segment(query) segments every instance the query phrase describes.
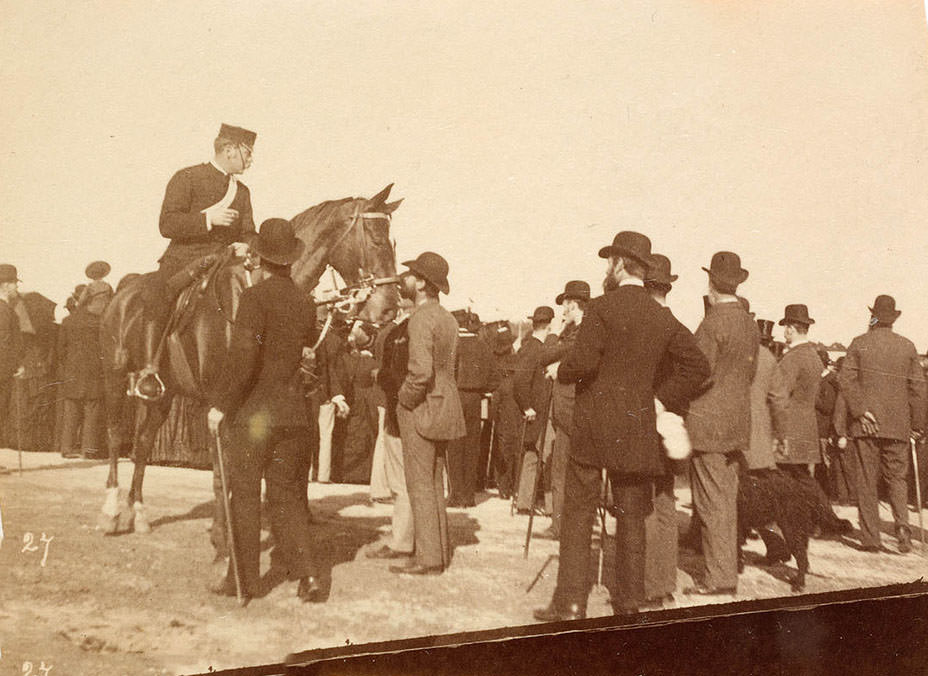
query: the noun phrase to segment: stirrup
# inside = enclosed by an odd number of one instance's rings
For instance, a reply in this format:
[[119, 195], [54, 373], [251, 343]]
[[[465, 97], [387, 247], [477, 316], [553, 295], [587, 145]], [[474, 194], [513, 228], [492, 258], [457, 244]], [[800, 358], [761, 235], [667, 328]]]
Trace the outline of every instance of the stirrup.
[[165, 394], [165, 386], [157, 371], [151, 366], [144, 368], [136, 374], [130, 375], [129, 396], [136, 397], [145, 401], [154, 402], [160, 400]]

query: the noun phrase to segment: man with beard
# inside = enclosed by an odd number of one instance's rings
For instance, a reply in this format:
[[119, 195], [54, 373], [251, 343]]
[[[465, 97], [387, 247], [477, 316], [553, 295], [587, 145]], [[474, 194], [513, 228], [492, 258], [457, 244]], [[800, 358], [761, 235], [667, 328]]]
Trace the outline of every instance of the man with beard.
[[572, 423], [575, 398], [575, 384], [557, 382], [557, 370], [563, 357], [574, 343], [586, 306], [590, 299], [590, 287], [585, 281], [574, 280], [566, 283], [564, 291], [556, 297], [556, 303], [563, 307], [563, 328], [557, 339], [557, 346], [548, 350], [549, 358], [557, 359], [546, 367], [546, 377], [554, 381], [552, 392], [552, 424], [555, 435], [551, 458], [552, 523], [543, 536], [557, 540], [560, 536], [560, 522], [563, 509], [565, 475], [570, 446], [570, 431]]
[[454, 317], [439, 304], [438, 292], [449, 294], [448, 265], [444, 258], [434, 252], [425, 252], [416, 259], [402, 263], [409, 269], [401, 277], [401, 294], [415, 303], [408, 321], [408, 363], [406, 376], [398, 392], [397, 416], [403, 448], [406, 483], [413, 515], [415, 557], [405, 565], [390, 566], [392, 572], [408, 575], [440, 575], [451, 561], [443, 480], [444, 460], [448, 442], [466, 435], [465, 423], [454, 374], [458, 327]]
[[[614, 610], [618, 614], [636, 613], [645, 603], [645, 520], [653, 508], [654, 479], [664, 473], [663, 455], [656, 427], [655, 396], [668, 410], [678, 410], [696, 393], [709, 372], [692, 335], [678, 330], [677, 321], [648, 295], [643, 281], [651, 259], [651, 241], [640, 233], [625, 231], [618, 233], [610, 246], [600, 249], [599, 256], [608, 260], [606, 289], [615, 289], [589, 303], [573, 346], [558, 368], [558, 382], [577, 384], [573, 426], [566, 476], [557, 584], [550, 606], [535, 611], [536, 620], [550, 621], [584, 618], [591, 584], [590, 566], [592, 526], [600, 496], [602, 468], [608, 470], [616, 507]], [[663, 363], [670, 374], [655, 388], [656, 375]]]
[[881, 474], [887, 485], [899, 551], [905, 553], [911, 551], [911, 537], [908, 523], [906, 475], [909, 463], [909, 440], [920, 438], [926, 422], [926, 385], [916, 349], [911, 341], [893, 332], [892, 327], [901, 312], [896, 310], [894, 297], [880, 294], [870, 309], [870, 328], [867, 333], [855, 338], [849, 347], [839, 378], [840, 387], [847, 406], [850, 437], [856, 439], [858, 505], [862, 548], [869, 552], [881, 552], [877, 487]]

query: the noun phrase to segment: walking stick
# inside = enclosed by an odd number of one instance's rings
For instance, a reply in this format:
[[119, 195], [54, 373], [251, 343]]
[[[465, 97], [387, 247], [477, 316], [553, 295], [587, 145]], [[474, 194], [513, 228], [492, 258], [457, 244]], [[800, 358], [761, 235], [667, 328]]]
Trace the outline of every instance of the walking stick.
[[510, 516], [513, 516], [515, 512], [515, 506], [518, 495], [518, 490], [521, 482], [522, 468], [524, 463], [525, 447], [525, 439], [527, 424], [527, 420], [523, 415], [518, 460], [518, 471], [514, 477], [514, 481], [511, 497]]
[[547, 395], [549, 399], [545, 417], [541, 421], [542, 425], [540, 442], [536, 448], [537, 459], [536, 466], [536, 470], [531, 497], [531, 504], [524, 548], [523, 558], [527, 558], [532, 534], [534, 514], [535, 514], [535, 504], [539, 483], [543, 476], [544, 466], [544, 454], [548, 423], [551, 417], [553, 405], [553, 395], [552, 397], [553, 384], [549, 380], [547, 391]]
[[18, 462], [18, 473], [21, 478], [23, 471], [22, 453], [23, 449], [22, 436], [23, 417], [22, 414], [22, 378], [20, 377], [17, 385], [16, 400], [17, 418], [16, 422], [17, 436]]
[[234, 530], [232, 526], [232, 516], [227, 478], [225, 471], [221, 441], [218, 429], [215, 434], [217, 458], [217, 462], [219, 470], [222, 492], [228, 543], [236, 590], [237, 599], [240, 605], [244, 605], [240, 575], [237, 561], [236, 548], [234, 538]]
[[609, 493], [608, 472], [603, 468], [602, 473], [601, 489], [602, 497], [597, 510], [600, 517], [600, 546], [598, 560], [597, 585], [602, 587], [602, 578], [604, 559], [604, 552], [606, 532], [606, 515], [607, 511], [605, 502], [608, 500]]
[[489, 412], [487, 422], [490, 426], [489, 443], [487, 458], [487, 462], [484, 481], [484, 488], [487, 489], [490, 483], [490, 477], [492, 468], [493, 450], [495, 431], [495, 424], [491, 417], [490, 419]]
[[912, 463], [916, 492], [916, 511], [918, 515], [918, 519], [920, 532], [920, 537], [923, 553], [925, 546], [925, 532], [922, 513], [922, 503], [920, 481], [918, 469], [916, 446], [916, 441], [910, 438], [910, 443], [912, 458]]

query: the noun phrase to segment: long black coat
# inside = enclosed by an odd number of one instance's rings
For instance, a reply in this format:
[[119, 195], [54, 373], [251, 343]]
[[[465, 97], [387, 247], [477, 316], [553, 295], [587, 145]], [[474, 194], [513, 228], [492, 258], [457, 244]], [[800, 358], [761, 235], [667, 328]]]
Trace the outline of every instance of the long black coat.
[[89, 312], [85, 309], [79, 309], [63, 319], [58, 335], [57, 353], [59, 362], [58, 371], [62, 396], [71, 399], [99, 399], [103, 397], [103, 359], [100, 338], [100, 317]]
[[17, 371], [22, 361], [23, 347], [18, 317], [12, 307], [5, 301], [0, 298], [0, 380], [8, 379]]
[[[682, 410], [699, 389], [709, 374], [707, 363], [692, 336], [640, 286], [624, 285], [590, 302], [573, 346], [561, 363], [558, 374], [559, 382], [577, 382], [570, 455], [578, 462], [626, 473], [658, 476], [666, 471], [655, 423], [655, 395], [670, 410]], [[656, 376], [663, 361], [666, 375], [656, 387]]]
[[272, 427], [302, 427], [308, 425], [300, 365], [303, 347], [313, 345], [316, 335], [315, 312], [290, 277], [273, 275], [243, 292], [236, 315], [224, 377], [217, 400], [217, 407], [230, 417], [231, 424], [248, 427], [257, 433]]
[[543, 428], [547, 423], [547, 414], [552, 392], [552, 386], [545, 378], [544, 371], [545, 361], [548, 355], [545, 344], [533, 336], [528, 336], [523, 342], [517, 354], [517, 363], [513, 381], [513, 391], [516, 402], [523, 413], [532, 408], [536, 414], [535, 420], [526, 424], [525, 444], [530, 445], [537, 444]]
[[166, 188], [159, 221], [159, 229], [162, 236], [172, 240], [160, 260], [161, 268], [171, 274], [190, 262], [234, 241], [245, 241], [248, 235], [255, 232], [249, 188], [238, 180], [237, 192], [229, 208], [237, 210], [240, 215], [231, 226], [216, 226], [208, 231], [205, 214], [201, 211], [220, 201], [226, 193], [230, 178], [210, 163], [204, 163], [178, 170], [170, 180]]

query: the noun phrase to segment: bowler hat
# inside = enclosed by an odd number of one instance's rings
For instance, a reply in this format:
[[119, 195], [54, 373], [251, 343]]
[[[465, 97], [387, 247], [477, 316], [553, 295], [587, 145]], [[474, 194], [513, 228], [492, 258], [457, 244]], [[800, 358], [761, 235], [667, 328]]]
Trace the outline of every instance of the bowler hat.
[[886, 295], [879, 295], [875, 300], [873, 306], [869, 308], [871, 315], [883, 323], [892, 323], [900, 316], [901, 311], [897, 310], [895, 304], [895, 300], [892, 296]]
[[758, 319], [756, 321], [760, 334], [760, 338], [762, 342], [766, 341], [768, 342], [773, 340], [773, 329], [774, 323], [772, 320]]
[[427, 251], [422, 253], [414, 260], [406, 261], [401, 264], [406, 267], [412, 272], [430, 283], [447, 295], [450, 290], [448, 279], [449, 267], [447, 262], [443, 257], [436, 253]]
[[18, 277], [18, 272], [15, 266], [8, 264], [0, 264], [0, 283], [18, 282], [22, 281]]
[[533, 313], [529, 318], [534, 322], [551, 322], [554, 318], [555, 314], [553, 309], [548, 306], [540, 306], [535, 309]]
[[253, 149], [256, 139], [256, 133], [252, 131], [242, 128], [222, 123], [220, 129], [218, 137], [229, 139], [237, 144], [241, 144]]
[[733, 293], [736, 288], [748, 278], [749, 272], [742, 268], [740, 257], [734, 252], [721, 251], [714, 254], [711, 260], [710, 268], [701, 268], [707, 272], [710, 278], [720, 291]]
[[561, 305], [566, 299], [583, 300], [589, 300], [590, 296], [590, 287], [587, 282], [579, 280], [573, 280], [566, 283], [564, 291], [556, 297], [556, 304]]
[[678, 279], [678, 275], [671, 274], [671, 262], [669, 258], [661, 254], [652, 254], [647, 273], [645, 278], [645, 282], [657, 284], [670, 285]]
[[619, 256], [632, 258], [646, 267], [649, 266], [651, 255], [651, 241], [646, 235], [632, 231], [621, 231], [615, 236], [611, 245], [601, 248], [598, 255], [602, 258], [608, 258], [614, 256]]
[[807, 326], [815, 323], [814, 319], [811, 319], [808, 314], [808, 309], [806, 305], [802, 304], [790, 304], [785, 307], [784, 316], [778, 323], [781, 327], [787, 324], [801, 324]]
[[85, 270], [86, 276], [92, 280], [101, 280], [111, 271], [111, 267], [106, 261], [94, 261], [87, 266]]
[[261, 258], [278, 265], [289, 265], [299, 259], [305, 247], [304, 242], [295, 236], [292, 225], [289, 221], [279, 218], [271, 218], [266, 220], [261, 224], [259, 234], [252, 237], [251, 246], [257, 255]]

